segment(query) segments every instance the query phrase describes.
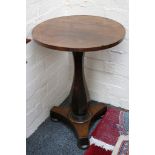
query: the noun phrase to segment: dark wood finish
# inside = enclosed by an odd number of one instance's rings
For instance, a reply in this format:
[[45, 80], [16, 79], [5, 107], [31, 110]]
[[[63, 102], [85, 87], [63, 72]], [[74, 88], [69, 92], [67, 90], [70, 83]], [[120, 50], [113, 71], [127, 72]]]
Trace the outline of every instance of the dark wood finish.
[[62, 17], [51, 19], [40, 24], [34, 28], [32, 33], [34, 40], [43, 46], [53, 49], [64, 51], [72, 51], [74, 62], [74, 75], [73, 82], [70, 94], [71, 100], [71, 106], [65, 106], [53, 107], [51, 110], [51, 119], [57, 122], [57, 119], [64, 120], [70, 124], [75, 129], [78, 140], [78, 146], [83, 149], [88, 147], [89, 144], [88, 135], [90, 124], [97, 116], [103, 115], [106, 111], [107, 107], [103, 104], [90, 104], [89, 99], [89, 95], [88, 93], [84, 75], [84, 71], [83, 62], [84, 52], [95, 51], [104, 49], [112, 47], [120, 43], [123, 39], [125, 34], [125, 30], [123, 26], [117, 22], [107, 18], [92, 16], [76, 15], [78, 16], [70, 16]]
[[[30, 42], [32, 40], [27, 38], [26, 39], [26, 44]], [[26, 65], [28, 63], [26, 60]]]
[[50, 115], [52, 119], [55, 118], [59, 118], [57, 119], [63, 120], [71, 125], [75, 131], [78, 141], [77, 140], [78, 147], [84, 149], [88, 147], [89, 145], [89, 141], [88, 137], [89, 133], [89, 129], [92, 122], [100, 116], [104, 114], [105, 114], [106, 110], [107, 110], [107, 106], [105, 104], [101, 103], [89, 103], [89, 105], [88, 110], [90, 114], [91, 114], [89, 118], [86, 122], [82, 123], [74, 122], [70, 117], [70, 113], [72, 110], [71, 108], [67, 106], [53, 107], [51, 110], [51, 111]]
[[86, 92], [87, 92], [86, 84], [84, 75], [83, 64], [84, 53], [80, 52], [73, 52], [74, 64], [74, 75], [72, 87], [71, 92], [71, 96], [72, 100], [71, 105], [72, 110], [71, 115], [75, 121], [79, 121], [83, 122], [88, 119], [89, 116], [88, 111], [88, 103], [87, 101], [89, 100]]
[[32, 40], [27, 38], [26, 39], [26, 44], [30, 42]]
[[33, 37], [33, 39], [39, 43], [43, 46], [53, 49], [55, 49], [65, 51], [71, 51], [82, 52], [95, 51], [109, 48], [114, 46], [120, 43], [124, 37], [125, 34], [125, 30], [123, 26], [119, 23], [113, 20], [101, 17], [84, 15], [76, 15], [72, 16], [68, 16], [51, 19], [44, 22], [38, 25], [34, 28], [32, 33]]

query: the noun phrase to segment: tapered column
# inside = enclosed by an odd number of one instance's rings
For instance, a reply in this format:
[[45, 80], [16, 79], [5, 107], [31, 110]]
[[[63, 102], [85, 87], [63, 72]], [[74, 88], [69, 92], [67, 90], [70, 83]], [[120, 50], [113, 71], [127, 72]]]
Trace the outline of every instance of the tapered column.
[[82, 122], [89, 118], [88, 109], [87, 95], [88, 93], [85, 80], [84, 73], [83, 61], [84, 57], [84, 53], [82, 52], [71, 52], [73, 53], [74, 65], [74, 74], [72, 87], [71, 92], [71, 111], [72, 118], [78, 121], [82, 121]]
[[95, 101], [89, 101], [88, 103], [89, 97], [88, 92], [84, 76], [84, 63], [83, 61], [84, 57], [84, 53], [82, 52], [73, 52], [74, 68], [74, 73], [73, 82], [70, 94], [71, 100], [71, 106], [60, 106], [58, 107], [54, 106], [51, 110], [50, 116], [53, 121], [62, 120], [69, 123], [74, 129], [78, 140], [78, 147], [82, 149], [86, 149], [89, 145], [89, 139], [88, 139], [90, 124], [97, 118], [105, 113], [107, 108], [105, 104], [96, 102], [95, 104]]

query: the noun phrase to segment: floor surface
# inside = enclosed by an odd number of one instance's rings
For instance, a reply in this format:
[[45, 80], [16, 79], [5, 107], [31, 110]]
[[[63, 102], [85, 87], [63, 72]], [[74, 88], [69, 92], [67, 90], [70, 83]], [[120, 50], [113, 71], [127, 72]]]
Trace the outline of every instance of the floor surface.
[[[31, 135], [26, 141], [26, 154], [29, 155], [82, 155], [84, 154], [84, 150], [79, 149], [77, 146], [77, 141], [73, 131], [70, 127], [65, 124], [61, 122], [52, 122], [49, 117], [44, 123], [42, 123], [40, 127], [36, 130], [36, 132]], [[97, 122], [92, 126], [91, 131], [96, 126]]]
[[[26, 141], [26, 155], [83, 155], [85, 151], [78, 148], [77, 145], [77, 140], [73, 131], [71, 127], [60, 121], [58, 122], [54, 122], [49, 118], [47, 118], [39, 127]], [[69, 97], [60, 105], [69, 105], [71, 101], [70, 102], [71, 98]], [[92, 130], [96, 127], [97, 123], [99, 120], [96, 121], [96, 122], [92, 124], [90, 131], [91, 134]]]

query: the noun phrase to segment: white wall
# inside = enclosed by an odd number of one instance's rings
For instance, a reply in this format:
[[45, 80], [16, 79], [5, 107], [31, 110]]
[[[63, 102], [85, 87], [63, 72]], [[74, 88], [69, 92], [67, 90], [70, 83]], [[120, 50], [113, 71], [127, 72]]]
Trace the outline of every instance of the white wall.
[[[128, 109], [129, 108], [128, 101], [128, 0], [72, 0], [65, 0], [66, 12], [67, 15], [82, 14], [102, 16], [113, 19], [119, 22], [125, 26], [127, 32], [124, 41], [116, 47], [104, 51], [92, 52], [86, 53], [85, 58], [85, 69], [86, 79], [91, 99], [111, 104], [120, 107]], [[72, 68], [71, 75], [73, 75], [72, 58], [70, 58], [71, 63], [70, 67]]]
[[[56, 17], [60, 16], [78, 14], [86, 14], [102, 16], [111, 18], [118, 21], [124, 25], [127, 31], [125, 39], [121, 44], [113, 48], [104, 51], [100, 51], [92, 53], [87, 53], [85, 57], [85, 70], [86, 78], [91, 99], [108, 103], [128, 109], [128, 0], [55, 0], [27, 0], [27, 23], [26, 28], [27, 32], [26, 36], [31, 38], [31, 31], [34, 26], [43, 21], [47, 19]], [[54, 105], [58, 105], [65, 99], [69, 92], [72, 81], [73, 71], [72, 56], [66, 52], [56, 52], [52, 50], [42, 47], [38, 45], [33, 41], [27, 44], [27, 50], [26, 57], [28, 62], [27, 65], [27, 91], [27, 137], [29, 137], [37, 128], [49, 115], [50, 108]]]
[[[27, 124], [26, 122], [27, 130], [27, 137], [29, 137], [37, 128], [49, 115], [50, 110], [52, 106], [60, 104], [67, 96], [69, 92], [68, 83], [69, 73], [68, 56], [68, 52], [56, 52], [52, 50], [42, 47], [38, 45], [33, 41], [27, 44], [26, 55], [27, 63], [26, 68], [27, 72], [26, 93], [27, 107], [26, 111], [27, 115]], [[43, 21], [49, 18], [51, 18], [64, 15], [63, 8], [63, 0], [27, 0], [27, 32], [26, 36], [31, 39], [31, 31], [34, 26]]]

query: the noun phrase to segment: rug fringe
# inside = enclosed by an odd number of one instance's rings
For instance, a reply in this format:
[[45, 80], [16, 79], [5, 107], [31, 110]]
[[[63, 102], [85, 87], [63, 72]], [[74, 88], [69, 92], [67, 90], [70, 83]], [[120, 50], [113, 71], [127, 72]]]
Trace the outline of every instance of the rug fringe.
[[104, 149], [107, 151], [110, 150], [108, 151], [113, 151], [114, 147], [114, 146], [106, 143], [97, 139], [96, 139], [92, 136], [90, 139], [90, 145], [94, 144], [95, 145]]

